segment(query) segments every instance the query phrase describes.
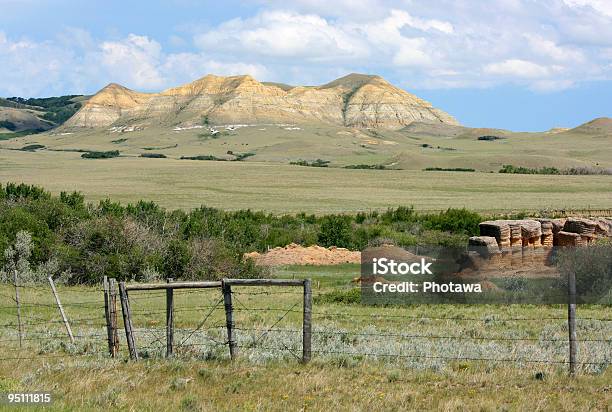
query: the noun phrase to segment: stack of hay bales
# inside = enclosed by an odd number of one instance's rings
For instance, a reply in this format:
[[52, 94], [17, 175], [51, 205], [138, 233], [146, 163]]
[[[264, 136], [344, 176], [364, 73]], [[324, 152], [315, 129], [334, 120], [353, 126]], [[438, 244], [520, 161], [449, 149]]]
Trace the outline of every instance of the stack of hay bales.
[[522, 231], [521, 227], [520, 220], [513, 220], [511, 221], [507, 221], [510, 229], [510, 240], [512, 250], [520, 249], [522, 246]]
[[553, 222], [549, 219], [535, 219], [540, 222], [541, 226], [542, 235], [541, 236], [541, 243], [543, 247], [548, 248], [552, 247], [554, 243], [553, 236]]
[[497, 242], [496, 238], [487, 236], [474, 236], [469, 238], [468, 245], [468, 249], [477, 251], [481, 254], [488, 256], [496, 256], [501, 253]]
[[507, 266], [518, 267], [528, 264], [548, 264], [552, 251], [552, 246], [585, 246], [593, 242], [597, 237], [612, 236], [612, 218], [596, 218], [590, 219], [568, 217], [570, 218], [549, 219], [541, 218], [535, 219], [486, 221], [479, 224], [480, 236], [470, 237], [469, 244], [470, 254], [482, 264], [488, 259], [493, 266]]
[[511, 244], [510, 265], [513, 267], [521, 267], [523, 258], [522, 255], [522, 235], [521, 220], [513, 220], [508, 222], [510, 229], [510, 240]]
[[497, 221], [486, 221], [479, 224], [480, 236], [489, 237], [495, 238], [497, 243], [500, 250], [504, 251], [509, 249], [511, 245], [510, 238], [510, 228], [507, 221], [499, 220]]
[[580, 235], [580, 239], [576, 245], [576, 246], [580, 246], [586, 244], [590, 244], [596, 237], [595, 232], [598, 225], [595, 221], [589, 219], [583, 218], [568, 218], [565, 223], [563, 230], [564, 232], [573, 233]]
[[563, 247], [566, 246], [571, 246], [573, 247], [578, 246], [582, 246], [586, 244], [586, 242], [582, 240], [580, 234], [563, 231], [559, 231], [555, 236], [555, 245]]
[[595, 231], [595, 235], [604, 237], [607, 236], [612, 236], [612, 219], [604, 218], [594, 218], [596, 219], [592, 219], [597, 225], [596, 224]]
[[502, 254], [499, 248], [496, 238], [487, 236], [474, 236], [469, 238], [468, 245], [468, 256], [470, 257], [471, 265], [476, 269], [483, 269], [490, 266], [499, 267], [501, 263]]
[[557, 219], [552, 219], [550, 220], [553, 226], [552, 228], [553, 232], [553, 234], [555, 234], [563, 230], [563, 228], [567, 219], [565, 218], [555, 218]]
[[540, 222], [533, 220], [522, 220], [520, 224], [521, 224], [522, 237], [522, 243], [523, 247], [538, 248], [542, 246], [541, 241], [542, 231]]
[[520, 220], [522, 239], [522, 261], [523, 265], [527, 263], [532, 263], [535, 261], [541, 260], [541, 253], [536, 255], [535, 251], [541, 249], [541, 223], [535, 220]]

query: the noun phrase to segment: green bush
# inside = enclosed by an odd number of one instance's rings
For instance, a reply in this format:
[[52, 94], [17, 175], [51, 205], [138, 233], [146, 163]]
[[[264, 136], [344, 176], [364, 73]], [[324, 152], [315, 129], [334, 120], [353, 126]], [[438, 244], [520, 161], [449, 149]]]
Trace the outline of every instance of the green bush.
[[331, 292], [316, 296], [314, 299], [314, 303], [319, 304], [325, 303], [340, 304], [356, 304], [360, 303], [361, 299], [361, 292], [360, 288], [354, 288], [347, 290], [335, 290]]
[[350, 165], [344, 166], [344, 168], [349, 169], [357, 169], [376, 170], [384, 170], [387, 168], [383, 165], [379, 165], [381, 164], [376, 165], [358, 164], [354, 165]]
[[444, 212], [423, 216], [423, 222], [426, 228], [441, 231], [463, 234], [471, 236], [479, 235], [479, 223], [483, 221], [483, 219], [478, 213], [472, 212], [464, 208], [462, 209], [456, 209], [450, 208]]
[[216, 161], [223, 161], [226, 159], [222, 159], [212, 155], [198, 155], [196, 156], [181, 156], [180, 160], [196, 160], [211, 161], [209, 160]]
[[557, 175], [562, 174], [560, 170], [554, 167], [544, 167], [537, 169], [533, 168], [519, 167], [511, 165], [504, 165], [499, 171], [499, 173], [518, 174], [532, 174], [553, 175]]
[[351, 219], [349, 216], [339, 215], [330, 215], [322, 218], [320, 226], [320, 230], [318, 236], [318, 243], [323, 246], [327, 247], [334, 246], [348, 248], [352, 247], [351, 236]]
[[153, 202], [145, 201], [124, 205], [107, 199], [95, 204], [86, 204], [82, 194], [64, 192], [56, 197], [36, 186], [9, 184], [0, 187], [0, 252], [13, 242], [18, 230], [26, 230], [32, 234], [34, 248], [33, 267], [52, 258], [57, 258], [61, 270], [71, 273], [68, 280], [74, 283], [96, 283], [105, 275], [124, 280], [148, 279], [152, 274], [180, 279], [218, 279], [224, 277], [256, 277], [262, 275], [262, 269], [254, 266], [252, 261], [243, 261], [244, 253], [254, 251], [263, 252], [269, 248], [295, 243], [306, 245], [318, 244], [358, 249], [383, 242], [406, 246], [417, 244], [454, 245], [466, 245], [467, 236], [478, 233], [478, 223], [484, 219], [477, 214], [463, 209], [450, 209], [441, 213], [419, 214], [411, 207], [400, 207], [383, 211], [360, 212], [354, 215], [329, 215], [317, 216], [303, 213], [279, 216], [264, 212], [247, 210], [227, 211], [203, 206], [188, 212], [180, 210], [168, 211]]
[[15, 124], [11, 122], [6, 120], [2, 120], [1, 122], [0, 120], [0, 128], [4, 128], [10, 131], [14, 131], [18, 128], [17, 127]]
[[85, 159], [106, 159], [118, 157], [121, 153], [117, 150], [112, 150], [114, 151], [90, 151], [82, 154], [81, 157]]
[[422, 170], [427, 171], [448, 171], [467, 172], [475, 172], [475, 169], [471, 168], [447, 168], [433, 167], [429, 167]]
[[20, 149], [18, 150], [24, 151], [28, 151], [33, 152], [39, 149], [42, 149], [46, 147], [44, 145], [36, 144], [30, 144], [32, 145], [27, 145], [23, 147]]
[[291, 162], [290, 161], [290, 165], [295, 165], [313, 167], [328, 167], [330, 161], [325, 160], [321, 159], [317, 159], [313, 161], [300, 160]]
[[140, 157], [145, 158], [167, 158], [167, 156], [163, 154], [155, 153], [144, 153], [140, 154]]

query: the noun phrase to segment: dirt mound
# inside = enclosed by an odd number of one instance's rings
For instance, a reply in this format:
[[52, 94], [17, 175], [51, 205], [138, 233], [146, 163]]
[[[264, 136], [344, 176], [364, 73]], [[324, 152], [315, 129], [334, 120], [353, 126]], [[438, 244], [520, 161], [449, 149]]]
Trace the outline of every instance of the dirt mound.
[[257, 265], [268, 266], [295, 265], [332, 265], [348, 263], [360, 263], [361, 255], [360, 251], [351, 251], [347, 249], [334, 247], [327, 248], [315, 245], [307, 247], [291, 243], [293, 244], [283, 247], [277, 247], [262, 254], [257, 252], [245, 253], [244, 259], [250, 258], [254, 260]]

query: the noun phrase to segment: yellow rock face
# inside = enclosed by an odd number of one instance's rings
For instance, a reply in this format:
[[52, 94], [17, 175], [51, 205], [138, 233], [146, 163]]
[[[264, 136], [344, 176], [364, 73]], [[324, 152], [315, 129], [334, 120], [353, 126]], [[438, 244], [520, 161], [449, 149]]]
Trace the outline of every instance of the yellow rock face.
[[122, 117], [122, 115], [129, 110], [144, 104], [149, 101], [152, 95], [133, 91], [117, 84], [111, 83], [105, 87], [90, 99], [87, 102], [78, 112], [65, 123], [65, 126], [82, 127], [102, 127], [110, 125]]
[[106, 87], [88, 101], [82, 109], [65, 124], [70, 127], [102, 127], [127, 124], [146, 127], [151, 124], [189, 125], [200, 124], [205, 118], [212, 124], [250, 123], [297, 123], [320, 122], [351, 127], [398, 129], [416, 121], [428, 121], [436, 123], [458, 124], [456, 120], [446, 113], [432, 107], [430, 103], [394, 86], [377, 76], [351, 74], [322, 86], [310, 87], [301, 86], [295, 87], [262, 83], [247, 75], [226, 77], [208, 75], [191, 83], [154, 94], [139, 93], [115, 84]]

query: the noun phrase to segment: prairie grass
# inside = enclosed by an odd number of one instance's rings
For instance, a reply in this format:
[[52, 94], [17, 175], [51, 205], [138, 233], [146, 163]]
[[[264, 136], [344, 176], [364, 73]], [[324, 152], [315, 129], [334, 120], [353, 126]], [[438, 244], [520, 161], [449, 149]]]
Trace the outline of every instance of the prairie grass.
[[612, 176], [521, 175], [490, 173], [427, 172], [419, 170], [389, 170], [381, 171], [356, 169], [303, 167], [274, 163], [245, 161], [239, 162], [189, 162], [172, 158], [162, 159], [138, 158], [139, 154], [100, 161], [81, 159], [79, 153], [39, 151], [34, 153], [0, 149], [0, 183], [21, 182], [42, 186], [54, 193], [69, 190], [80, 190], [90, 202], [110, 198], [124, 203], [151, 200], [169, 209], [191, 209], [204, 205], [230, 210], [244, 209], [261, 210], [274, 213], [344, 213], [413, 205], [417, 211], [442, 210], [452, 207], [484, 212], [505, 212], [536, 211], [545, 209], [609, 208], [612, 203]]
[[[101, 291], [94, 288], [59, 286], [59, 292], [77, 337], [75, 345], [69, 344], [50, 292], [43, 285], [22, 288], [23, 315], [27, 322], [25, 347], [21, 350], [17, 347], [16, 312], [8, 298], [0, 311], [1, 339], [4, 348], [0, 365], [0, 390], [50, 390], [56, 397], [55, 410], [111, 408], [146, 410], [288, 410], [301, 409], [402, 410], [406, 409], [487, 410], [533, 408], [537, 410], [604, 410], [609, 404], [610, 368], [597, 364], [580, 364], [578, 378], [567, 378], [567, 365], [562, 363], [567, 357], [567, 336], [566, 307], [562, 305], [416, 305], [408, 307], [370, 307], [357, 304], [315, 303], [313, 310], [313, 362], [301, 365], [301, 289], [234, 288], [235, 319], [239, 358], [230, 363], [226, 341], [224, 312], [220, 291], [175, 291], [176, 346], [174, 359], [165, 359], [165, 292], [131, 292], [130, 299], [141, 362], [126, 362], [127, 350], [121, 328], [119, 360], [108, 360]], [[578, 306], [579, 362], [612, 362], [612, 307]], [[276, 270], [275, 277], [312, 277], [315, 298], [331, 291], [352, 288], [350, 280], [359, 266], [343, 265], [339, 267], [287, 267]], [[11, 286], [1, 285], [0, 294], [9, 298], [13, 293]], [[475, 359], [512, 359], [513, 362]]]

